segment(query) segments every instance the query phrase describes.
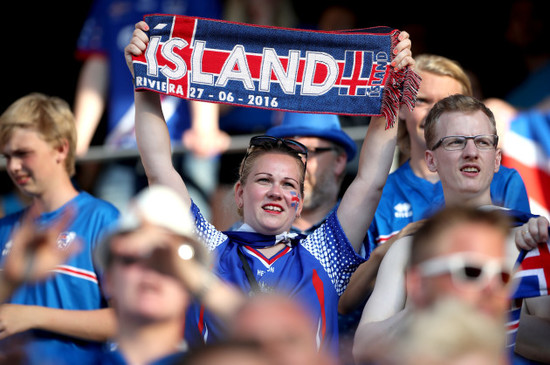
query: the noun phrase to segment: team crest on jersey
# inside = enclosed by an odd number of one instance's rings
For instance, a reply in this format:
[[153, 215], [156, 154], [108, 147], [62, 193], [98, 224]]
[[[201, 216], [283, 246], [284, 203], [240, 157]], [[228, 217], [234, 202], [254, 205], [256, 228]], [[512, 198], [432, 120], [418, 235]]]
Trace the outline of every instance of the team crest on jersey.
[[74, 232], [65, 231], [65, 232], [60, 233], [57, 239], [57, 246], [58, 248], [63, 250], [69, 247], [70, 244], [74, 241], [76, 237], [76, 233]]
[[409, 203], [403, 202], [399, 203], [394, 206], [394, 214], [395, 218], [408, 218], [412, 216], [413, 214], [412, 207]]

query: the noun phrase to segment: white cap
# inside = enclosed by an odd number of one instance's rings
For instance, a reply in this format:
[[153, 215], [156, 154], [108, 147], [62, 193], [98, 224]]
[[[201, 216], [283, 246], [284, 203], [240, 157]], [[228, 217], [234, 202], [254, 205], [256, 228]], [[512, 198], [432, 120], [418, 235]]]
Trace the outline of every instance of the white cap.
[[132, 231], [138, 229], [145, 221], [152, 224], [165, 228], [179, 235], [194, 238], [194, 230], [195, 224], [190, 212], [189, 207], [185, 205], [181, 196], [168, 187], [160, 185], [154, 185], [144, 189], [133, 199], [128, 208], [121, 216], [116, 227], [117, 233]]

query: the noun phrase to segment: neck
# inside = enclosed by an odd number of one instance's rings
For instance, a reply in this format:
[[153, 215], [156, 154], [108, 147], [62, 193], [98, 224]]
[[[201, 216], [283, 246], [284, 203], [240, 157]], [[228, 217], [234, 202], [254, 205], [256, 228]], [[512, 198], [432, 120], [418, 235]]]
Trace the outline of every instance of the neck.
[[69, 177], [68, 176], [56, 181], [52, 181], [49, 188], [45, 189], [45, 191], [40, 194], [33, 197], [34, 201], [40, 204], [44, 212], [51, 212], [58, 209], [78, 195], [78, 191], [74, 187]]
[[480, 194], [471, 195], [463, 194], [455, 194], [445, 191], [444, 187], [444, 192], [445, 202], [446, 206], [451, 206], [455, 205], [475, 207], [479, 207], [487, 205], [492, 205], [492, 201], [490, 195], [490, 190], [488, 189], [484, 192]]
[[411, 157], [409, 163], [414, 174], [418, 177], [422, 178], [431, 182], [435, 183], [439, 181], [439, 177], [437, 172], [433, 172], [429, 170], [427, 165], [425, 161], [425, 149], [421, 149], [417, 147], [415, 148], [411, 147]]
[[151, 363], [155, 360], [169, 355], [175, 353], [183, 340], [183, 336], [184, 320], [171, 320], [150, 324], [133, 323], [132, 321], [125, 321], [119, 330], [116, 340], [119, 348], [128, 362], [132, 364], [147, 364]]

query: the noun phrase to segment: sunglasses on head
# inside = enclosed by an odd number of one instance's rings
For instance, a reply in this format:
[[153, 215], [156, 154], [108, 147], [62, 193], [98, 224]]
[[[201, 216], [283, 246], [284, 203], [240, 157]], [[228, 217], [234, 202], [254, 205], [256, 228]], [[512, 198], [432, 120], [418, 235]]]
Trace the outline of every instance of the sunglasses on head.
[[[297, 154], [302, 160], [304, 164], [304, 169], [307, 165], [308, 150], [306, 146], [301, 143], [291, 139], [285, 138], [281, 138], [264, 135], [252, 137], [251, 139], [244, 158], [242, 164], [244, 167], [244, 163], [252, 151], [256, 148], [265, 148], [282, 147]], [[242, 169], [241, 172], [242, 175]]]
[[480, 287], [485, 287], [495, 277], [499, 284], [503, 287], [508, 285], [511, 281], [512, 276], [510, 271], [506, 269], [504, 263], [498, 260], [486, 260], [482, 259], [478, 256], [459, 253], [457, 254], [430, 259], [418, 265], [420, 272], [423, 277], [431, 277], [446, 274], [450, 274], [455, 285], [468, 284], [474, 284]]

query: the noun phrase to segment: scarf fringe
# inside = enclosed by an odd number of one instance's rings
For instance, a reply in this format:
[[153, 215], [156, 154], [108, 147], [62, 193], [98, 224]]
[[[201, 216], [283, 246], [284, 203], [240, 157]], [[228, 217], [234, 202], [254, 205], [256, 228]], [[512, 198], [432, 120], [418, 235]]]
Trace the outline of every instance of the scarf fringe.
[[[420, 76], [410, 68], [396, 70], [391, 68], [389, 79], [385, 87], [385, 91], [382, 102], [382, 113], [386, 119], [386, 129], [393, 128], [397, 117], [399, 108], [402, 105], [406, 105], [409, 110], [413, 109], [415, 104], [417, 95], [421, 80]], [[392, 32], [392, 51], [398, 42], [399, 31]]]

